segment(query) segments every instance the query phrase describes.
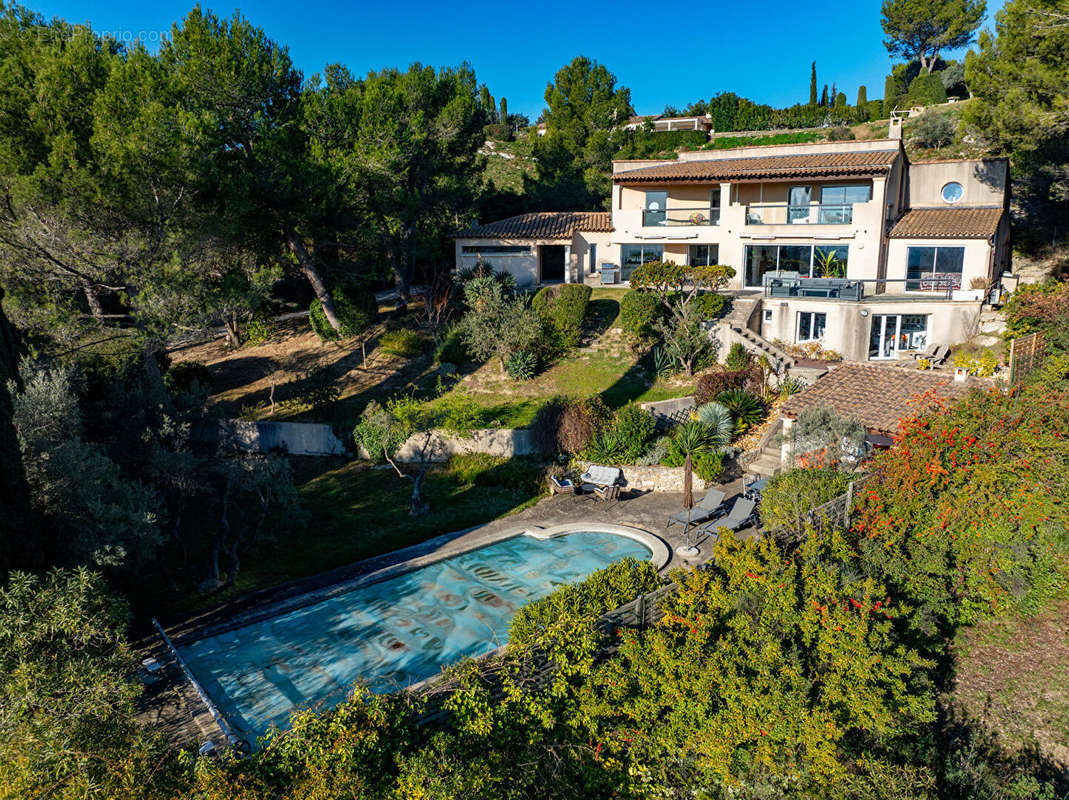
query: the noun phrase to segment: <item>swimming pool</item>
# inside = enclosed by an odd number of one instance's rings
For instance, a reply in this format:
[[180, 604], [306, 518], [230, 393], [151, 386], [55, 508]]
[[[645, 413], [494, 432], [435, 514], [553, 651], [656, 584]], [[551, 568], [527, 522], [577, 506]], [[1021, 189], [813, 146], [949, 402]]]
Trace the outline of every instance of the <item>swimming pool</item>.
[[406, 687], [437, 674], [443, 666], [492, 651], [506, 642], [510, 620], [521, 606], [625, 557], [650, 559], [656, 546], [619, 533], [579, 530], [552, 536], [519, 535], [268, 618], [177, 646], [194, 675], [236, 730], [251, 742], [275, 725], [285, 727], [293, 710], [314, 706], [328, 708], [345, 699], [355, 681], [365, 681], [373, 691], [386, 692]]

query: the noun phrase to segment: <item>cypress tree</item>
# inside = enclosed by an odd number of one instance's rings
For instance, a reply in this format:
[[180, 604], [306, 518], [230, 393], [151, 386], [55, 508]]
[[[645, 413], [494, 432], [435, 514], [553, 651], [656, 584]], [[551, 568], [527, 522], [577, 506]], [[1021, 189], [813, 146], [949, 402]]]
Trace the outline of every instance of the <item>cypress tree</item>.
[[809, 96], [809, 106], [817, 106], [818, 98], [816, 63], [814, 60], [811, 65], [810, 89]]
[[839, 92], [835, 97], [834, 105], [838, 108], [845, 108], [847, 105], [847, 97], [845, 92]]
[[502, 124], [508, 124], [508, 116], [507, 99], [503, 96], [500, 100], [499, 122]]
[[491, 94], [487, 86], [483, 85], [480, 91], [480, 104], [489, 121], [493, 123], [496, 112], [495, 104]]
[[828, 85], [826, 84], [824, 85], [819, 105], [822, 107], [827, 107], [829, 102], [829, 94]]
[[864, 106], [867, 102], [867, 89], [865, 85], [861, 85], [858, 89], [857, 102], [856, 104], [859, 108]]

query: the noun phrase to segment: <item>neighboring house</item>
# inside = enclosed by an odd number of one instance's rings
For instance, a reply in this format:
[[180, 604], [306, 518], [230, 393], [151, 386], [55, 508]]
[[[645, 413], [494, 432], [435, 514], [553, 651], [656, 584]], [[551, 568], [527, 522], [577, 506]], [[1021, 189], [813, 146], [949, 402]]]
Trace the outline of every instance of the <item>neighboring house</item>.
[[710, 115], [703, 115], [684, 117], [668, 117], [661, 115], [639, 115], [630, 117], [626, 124], [620, 127], [626, 130], [633, 130], [644, 127], [648, 122], [656, 132], [662, 132], [686, 130], [697, 130], [709, 133], [713, 131], [712, 119]]
[[456, 264], [459, 269], [471, 268], [483, 262], [498, 270], [508, 271], [515, 277], [517, 286], [524, 288], [548, 283], [567, 282], [583, 282], [586, 277], [595, 274], [609, 249], [610, 216], [609, 212], [543, 212], [524, 214], [484, 225], [477, 225], [455, 234]]
[[[982, 306], [1010, 270], [1008, 161], [1004, 158], [910, 163], [898, 138], [880, 140], [752, 146], [724, 150], [683, 152], [674, 160], [617, 161], [613, 163], [611, 219], [585, 229], [600, 234], [594, 259], [576, 258], [584, 242], [572, 241], [567, 279], [598, 282], [596, 267], [603, 262], [619, 265], [618, 279], [623, 282], [644, 262], [662, 260], [692, 264], [727, 264], [737, 271], [729, 288], [745, 300], [732, 323], [749, 329], [748, 335], [789, 345], [819, 345], [850, 360], [897, 359], [939, 344], [956, 345], [976, 334]], [[531, 247], [574, 239], [583, 228], [563, 226], [557, 239], [535, 236], [518, 222], [531, 214], [461, 233], [488, 237], [496, 225], [525, 228], [515, 246]], [[536, 269], [531, 261], [525, 272], [535, 283], [561, 279], [559, 267]], [[458, 239], [457, 264], [466, 266], [478, 253], [471, 241]]]
[[751, 471], [769, 475], [791, 462], [792, 427], [800, 414], [812, 408], [826, 408], [838, 416], [854, 419], [867, 428], [869, 445], [877, 447], [889, 447], [898, 429], [900, 419], [921, 411], [926, 404], [963, 397], [973, 388], [986, 383], [979, 379], [955, 380], [954, 373], [910, 369], [875, 364], [845, 363], [827, 373], [805, 390], [788, 398], [780, 408], [779, 439], [781, 443], [778, 455], [769, 456], [775, 448], [765, 449], [761, 462], [751, 466]]

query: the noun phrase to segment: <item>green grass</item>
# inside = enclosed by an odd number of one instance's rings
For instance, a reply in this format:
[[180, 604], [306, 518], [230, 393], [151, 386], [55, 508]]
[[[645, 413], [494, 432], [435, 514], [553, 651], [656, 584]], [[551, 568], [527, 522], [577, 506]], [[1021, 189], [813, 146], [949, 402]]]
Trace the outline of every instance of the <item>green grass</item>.
[[439, 535], [474, 527], [534, 505], [541, 493], [542, 466], [529, 458], [508, 461], [477, 455], [459, 457], [449, 464], [431, 468], [424, 481], [424, 494], [431, 511], [415, 519], [408, 514], [412, 482], [401, 478], [390, 468], [371, 467], [367, 462], [353, 461], [309, 478], [298, 490], [307, 519], [305, 526], [280, 532], [246, 554], [234, 588], [205, 597], [187, 597], [178, 611], [190, 612], [248, 593], [312, 575], [418, 543]]
[[524, 191], [523, 179], [525, 175], [530, 178], [534, 178], [538, 171], [533, 157], [531, 145], [524, 135], [516, 140], [507, 142], [493, 140], [493, 151], [486, 156], [487, 161], [484, 178], [486, 184], [492, 183], [498, 190], [520, 194]]

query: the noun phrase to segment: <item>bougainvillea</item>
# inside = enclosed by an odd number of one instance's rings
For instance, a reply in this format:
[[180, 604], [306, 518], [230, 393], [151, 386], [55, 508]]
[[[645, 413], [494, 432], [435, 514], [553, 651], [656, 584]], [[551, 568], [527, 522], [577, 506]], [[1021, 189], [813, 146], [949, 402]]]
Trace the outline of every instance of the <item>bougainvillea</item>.
[[1066, 504], [1069, 473], [1069, 392], [1063, 385], [1060, 389], [1035, 385], [1008, 392], [992, 389], [953, 403], [939, 403], [903, 420], [893, 448], [879, 455], [873, 463], [873, 478], [862, 495], [853, 529], [870, 570], [901, 590], [919, 607], [918, 623], [932, 634], [943, 624], [967, 623], [1010, 606], [1034, 608], [1055, 589], [1061, 573], [1056, 563], [1065, 551], [1069, 514]]

